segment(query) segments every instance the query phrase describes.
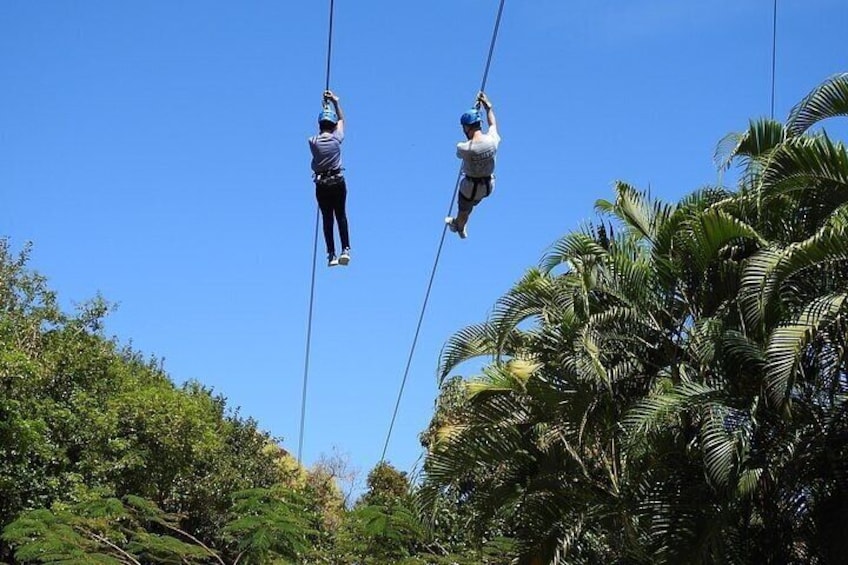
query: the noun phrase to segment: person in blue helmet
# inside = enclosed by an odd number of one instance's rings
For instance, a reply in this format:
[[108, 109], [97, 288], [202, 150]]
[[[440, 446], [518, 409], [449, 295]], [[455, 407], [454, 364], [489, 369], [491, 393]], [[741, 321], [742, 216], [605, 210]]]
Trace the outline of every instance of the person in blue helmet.
[[[350, 246], [346, 205], [347, 189], [345, 179], [342, 173], [341, 146], [344, 139], [344, 117], [338, 97], [328, 89], [323, 95], [323, 108], [318, 117], [319, 133], [308, 140], [312, 156], [311, 167], [313, 171], [316, 188], [316, 197], [323, 221], [323, 231], [327, 250], [328, 266], [348, 265], [350, 261]], [[337, 223], [342, 249], [341, 253], [337, 258], [333, 231], [334, 218]]]
[[[477, 98], [478, 106], [462, 114], [460, 122], [467, 140], [457, 144], [457, 157], [462, 160], [462, 175], [458, 192], [458, 212], [456, 217], [447, 217], [445, 221], [452, 232], [457, 233], [463, 239], [467, 237], [466, 225], [473, 208], [491, 194], [494, 188], [495, 157], [501, 140], [498, 130], [492, 104], [484, 93], [480, 92]], [[479, 106], [485, 108], [488, 131], [484, 133], [482, 127], [482, 118]]]

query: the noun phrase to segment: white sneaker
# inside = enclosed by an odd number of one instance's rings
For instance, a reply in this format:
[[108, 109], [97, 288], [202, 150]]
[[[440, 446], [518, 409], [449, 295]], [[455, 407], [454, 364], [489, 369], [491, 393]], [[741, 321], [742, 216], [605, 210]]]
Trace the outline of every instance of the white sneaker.
[[451, 232], [458, 233], [460, 238], [464, 239], [467, 238], [467, 231], [465, 225], [460, 232], [457, 227], [455, 218], [451, 217], [446, 217], [445, 222], [448, 226]]
[[338, 264], [345, 266], [349, 264], [350, 260], [350, 250], [349, 248], [345, 248], [341, 254], [338, 259]]
[[339, 261], [335, 255], [336, 254], [329, 254], [328, 257], [328, 267], [332, 267], [337, 266], [339, 265]]

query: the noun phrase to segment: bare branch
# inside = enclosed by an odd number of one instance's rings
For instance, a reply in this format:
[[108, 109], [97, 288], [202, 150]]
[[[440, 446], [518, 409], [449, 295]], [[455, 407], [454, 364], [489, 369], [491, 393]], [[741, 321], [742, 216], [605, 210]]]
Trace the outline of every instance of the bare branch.
[[119, 555], [123, 557], [125, 561], [137, 565], [143, 565], [133, 556], [113, 543], [107, 538], [89, 530], [81, 526], [73, 526], [78, 530], [88, 536], [95, 541], [105, 545], [116, 551]]
[[163, 520], [157, 520], [157, 523], [166, 528], [185, 537], [204, 549], [212, 557], [221, 565], [227, 565], [217, 553], [197, 538], [189, 533], [177, 527], [170, 524]]

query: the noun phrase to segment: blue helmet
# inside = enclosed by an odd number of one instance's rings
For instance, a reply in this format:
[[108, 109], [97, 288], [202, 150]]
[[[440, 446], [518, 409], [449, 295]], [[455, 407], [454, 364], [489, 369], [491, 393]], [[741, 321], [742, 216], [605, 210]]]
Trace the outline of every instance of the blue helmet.
[[334, 125], [338, 123], [338, 117], [335, 111], [330, 107], [326, 105], [319, 114], [318, 119], [319, 122], [328, 122], [334, 124]]
[[472, 108], [474, 109], [469, 110], [462, 114], [460, 122], [463, 126], [468, 126], [481, 123], [482, 119], [480, 112], [476, 108]]

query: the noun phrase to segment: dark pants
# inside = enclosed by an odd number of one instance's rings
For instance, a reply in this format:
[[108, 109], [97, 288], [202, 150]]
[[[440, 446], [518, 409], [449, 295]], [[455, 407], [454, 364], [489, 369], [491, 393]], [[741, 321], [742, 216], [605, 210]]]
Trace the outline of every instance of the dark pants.
[[348, 228], [348, 222], [345, 209], [347, 189], [343, 179], [331, 185], [316, 184], [316, 197], [323, 219], [323, 230], [328, 254], [335, 255], [335, 249], [333, 229], [334, 215], [338, 225], [339, 234], [343, 250], [350, 247]]

